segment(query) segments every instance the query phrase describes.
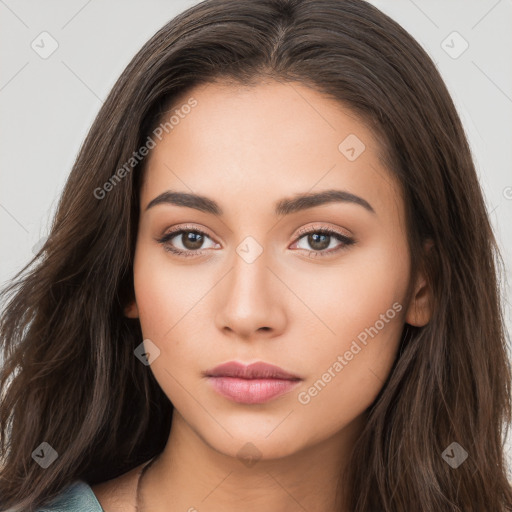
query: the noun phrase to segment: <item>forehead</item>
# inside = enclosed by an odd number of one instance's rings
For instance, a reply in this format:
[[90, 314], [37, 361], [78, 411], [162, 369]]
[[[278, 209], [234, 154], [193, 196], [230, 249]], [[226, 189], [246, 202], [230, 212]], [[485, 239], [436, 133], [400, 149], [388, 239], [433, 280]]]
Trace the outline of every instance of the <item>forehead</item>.
[[[384, 165], [381, 158], [384, 149], [373, 132], [357, 115], [334, 100], [302, 84], [270, 81], [251, 86], [245, 86], [222, 83], [202, 84], [181, 95], [163, 121], [173, 116], [174, 121], [149, 155], [141, 195], [141, 204], [143, 208], [157, 195], [168, 189], [199, 193], [216, 199], [220, 202], [233, 205], [233, 212], [241, 206], [262, 205], [262, 198], [268, 198], [269, 207], [284, 196], [325, 189], [342, 188], [365, 198], [378, 210], [388, 209], [390, 200], [396, 202], [400, 195], [398, 183]], [[184, 108], [192, 101], [196, 102], [193, 108]]]

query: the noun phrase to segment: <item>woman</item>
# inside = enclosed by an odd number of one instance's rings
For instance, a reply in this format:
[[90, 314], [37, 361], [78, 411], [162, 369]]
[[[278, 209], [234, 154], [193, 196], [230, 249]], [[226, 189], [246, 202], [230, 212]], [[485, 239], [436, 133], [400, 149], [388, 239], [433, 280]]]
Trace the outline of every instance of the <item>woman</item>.
[[63, 192], [50, 237], [36, 257], [4, 294], [10, 296], [0, 324], [5, 363], [2, 369], [0, 507], [16, 510], [159, 511], [163, 510], [382, 511], [506, 511], [512, 507], [502, 442], [510, 418], [510, 376], [497, 276], [499, 255], [462, 125], [442, 79], [428, 56], [406, 31], [374, 7], [359, 0], [205, 0], [176, 17], [147, 42], [120, 77], [90, 130]]

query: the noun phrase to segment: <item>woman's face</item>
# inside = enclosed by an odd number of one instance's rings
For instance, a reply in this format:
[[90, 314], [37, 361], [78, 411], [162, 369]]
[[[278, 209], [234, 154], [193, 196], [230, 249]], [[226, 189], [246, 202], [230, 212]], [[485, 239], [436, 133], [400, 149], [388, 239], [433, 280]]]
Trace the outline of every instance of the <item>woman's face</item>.
[[[155, 357], [154, 345], [161, 351], [149, 366], [159, 384], [184, 420], [205, 442], [219, 452], [234, 456], [250, 442], [261, 458], [285, 456], [325, 440], [356, 423], [380, 391], [394, 361], [404, 324], [424, 325], [428, 317], [419, 300], [406, 303], [410, 277], [410, 261], [405, 229], [404, 206], [397, 183], [380, 161], [378, 140], [355, 115], [305, 85], [270, 82], [247, 88], [216, 84], [202, 85], [190, 91], [176, 107], [175, 119], [150, 153], [140, 197], [141, 209], [134, 265], [135, 299], [126, 315], [139, 317], [147, 351]], [[244, 380], [204, 376], [207, 371], [230, 360], [245, 364], [261, 361], [277, 366], [301, 380]]]

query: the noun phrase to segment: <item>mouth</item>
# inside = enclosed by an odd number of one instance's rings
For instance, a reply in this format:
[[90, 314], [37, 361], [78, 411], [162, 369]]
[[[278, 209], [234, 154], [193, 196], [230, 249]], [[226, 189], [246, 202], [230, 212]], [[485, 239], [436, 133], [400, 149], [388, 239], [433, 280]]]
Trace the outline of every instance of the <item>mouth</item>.
[[264, 403], [292, 390], [304, 379], [300, 377], [290, 373], [277, 366], [262, 362], [247, 365], [233, 361], [218, 366], [203, 373], [214, 390], [223, 396], [237, 403], [250, 404]]

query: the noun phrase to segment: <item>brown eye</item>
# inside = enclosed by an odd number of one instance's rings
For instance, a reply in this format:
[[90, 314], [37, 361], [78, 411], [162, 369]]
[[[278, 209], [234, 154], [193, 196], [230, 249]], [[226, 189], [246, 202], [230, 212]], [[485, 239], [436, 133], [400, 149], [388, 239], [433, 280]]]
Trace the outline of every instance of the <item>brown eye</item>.
[[[323, 255], [330, 255], [346, 248], [355, 243], [355, 240], [331, 229], [321, 228], [323, 229], [316, 229], [305, 232], [303, 232], [296, 243], [298, 248], [309, 251], [314, 256]], [[305, 246], [300, 246], [299, 244], [301, 240], [305, 240]], [[338, 241], [337, 248], [336, 245], [336, 241]], [[333, 250], [328, 250], [330, 248]]]
[[193, 231], [182, 231], [181, 233], [182, 239], [182, 243], [187, 250], [196, 250], [200, 249], [204, 241], [204, 237], [201, 233]]
[[[200, 230], [196, 229], [176, 229], [166, 234], [157, 241], [163, 245], [165, 250], [181, 256], [193, 256], [201, 254], [203, 249], [206, 249], [203, 245], [207, 239], [211, 240], [211, 239], [207, 234]], [[212, 241], [210, 248], [215, 246], [215, 242]]]
[[315, 250], [324, 250], [328, 248], [330, 244], [331, 236], [326, 234], [316, 233], [311, 234], [307, 235], [307, 241], [311, 248]]

